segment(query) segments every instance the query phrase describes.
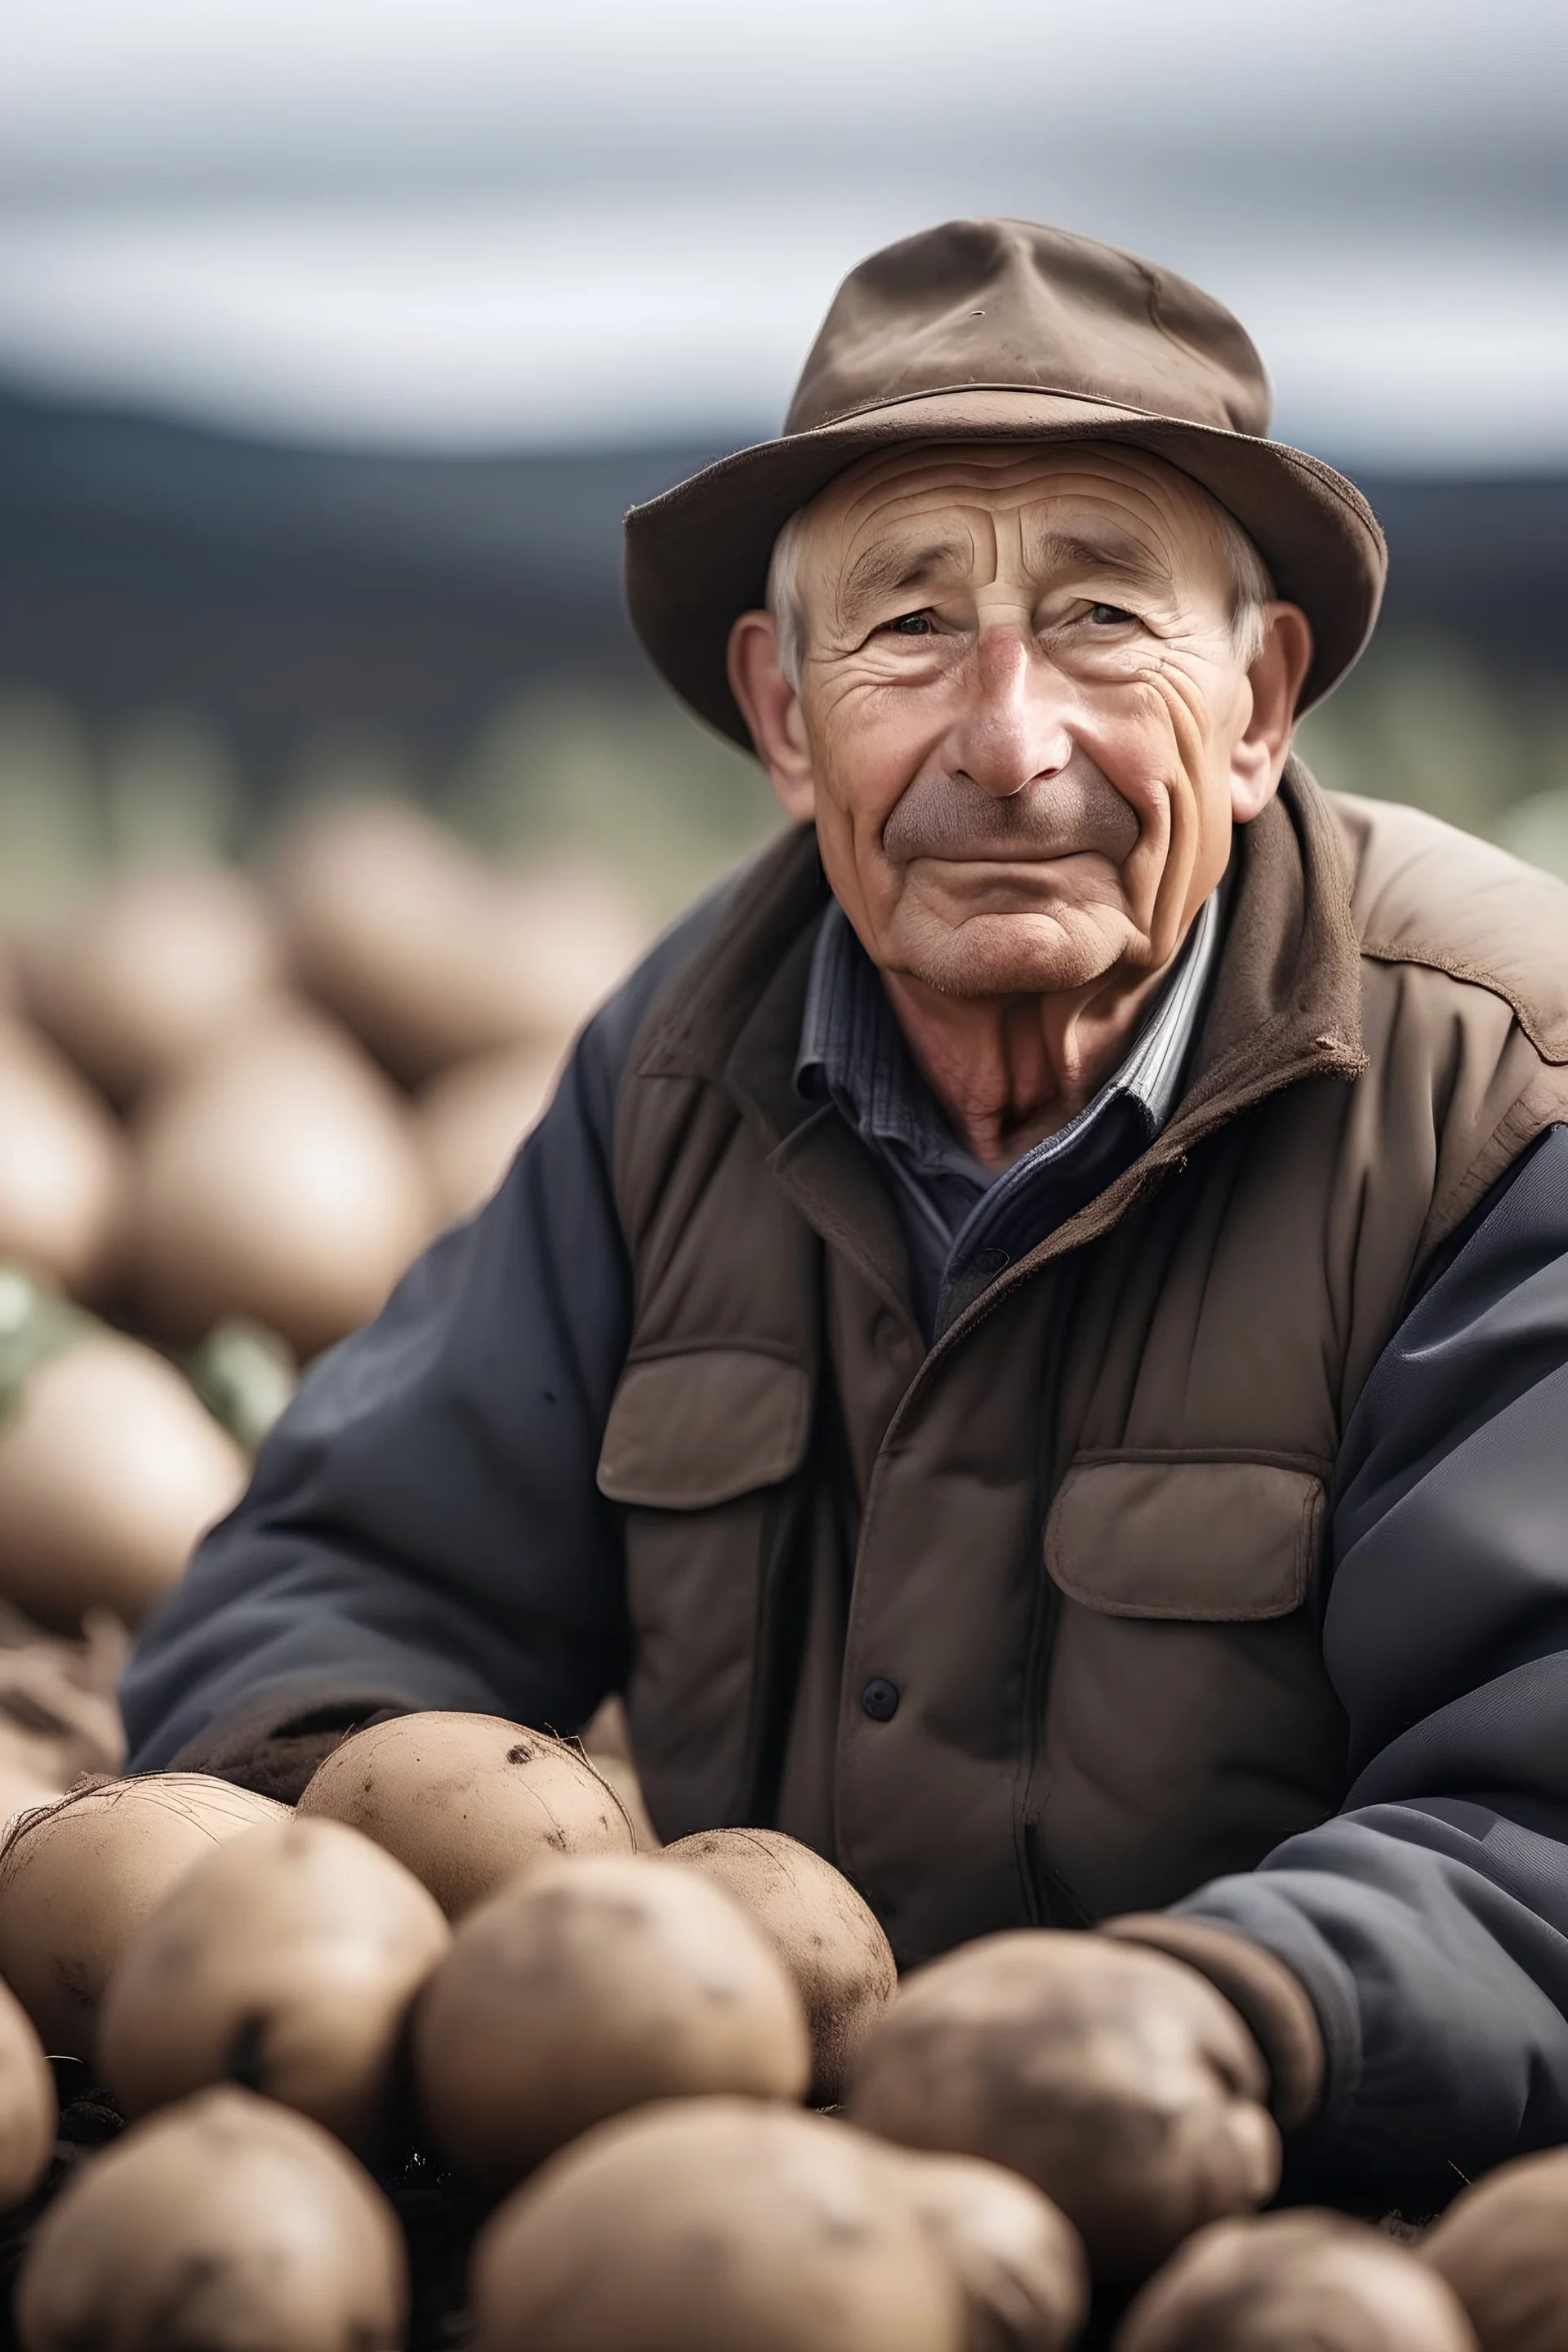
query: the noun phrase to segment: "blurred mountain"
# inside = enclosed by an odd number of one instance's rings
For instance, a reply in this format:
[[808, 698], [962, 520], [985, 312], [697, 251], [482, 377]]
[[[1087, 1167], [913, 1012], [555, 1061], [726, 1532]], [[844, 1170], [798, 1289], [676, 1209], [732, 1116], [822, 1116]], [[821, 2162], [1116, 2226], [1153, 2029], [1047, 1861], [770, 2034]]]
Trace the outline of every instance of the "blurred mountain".
[[398, 459], [276, 447], [172, 424], [0, 395], [0, 677], [59, 693], [96, 721], [159, 703], [197, 706], [228, 730], [253, 767], [265, 771], [309, 732], [338, 724], [384, 730], [422, 749], [445, 750], [518, 683], [625, 677], [639, 664], [619, 600], [619, 524], [624, 509], [701, 461], [704, 452], [659, 450], [485, 460]]
[[[619, 583], [621, 514], [712, 455], [696, 447], [604, 448], [500, 457], [407, 457], [294, 447], [13, 394], [0, 394], [0, 677], [58, 692], [98, 721], [163, 703], [198, 707], [228, 731], [252, 771], [265, 772], [310, 732], [338, 724], [384, 730], [434, 757], [446, 756], [483, 712], [522, 688], [634, 684], [647, 673], [623, 616]], [[1568, 617], [1568, 478], [1362, 478], [1390, 534], [1394, 562], [1384, 634], [1436, 633], [1466, 642], [1492, 667], [1530, 677], [1554, 668]]]

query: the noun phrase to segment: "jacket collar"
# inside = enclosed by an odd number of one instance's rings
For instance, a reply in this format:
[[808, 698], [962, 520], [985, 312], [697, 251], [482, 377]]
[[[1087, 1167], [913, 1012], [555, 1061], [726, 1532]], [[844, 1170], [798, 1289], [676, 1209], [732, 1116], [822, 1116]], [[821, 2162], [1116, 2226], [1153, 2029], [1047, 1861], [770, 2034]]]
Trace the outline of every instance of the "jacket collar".
[[[1307, 1077], [1357, 1078], [1367, 1066], [1362, 1041], [1360, 948], [1351, 912], [1351, 877], [1339, 831], [1324, 796], [1304, 766], [1291, 759], [1274, 801], [1235, 838], [1232, 902], [1218, 971], [1184, 1095], [1151, 1146], [1099, 1196], [995, 1280], [943, 1335], [943, 1349], [1040, 1266], [1109, 1230], [1194, 1147], [1256, 1103]], [[764, 851], [741, 877], [731, 909], [709, 945], [649, 1024], [636, 1062], [639, 1074], [701, 1078], [724, 1089], [767, 1144], [777, 1174], [826, 1239], [852, 1248], [863, 1269], [907, 1318], [901, 1233], [868, 1156], [830, 1109], [803, 1104], [794, 1082], [813, 940], [827, 896], [813, 831], [801, 827]]]

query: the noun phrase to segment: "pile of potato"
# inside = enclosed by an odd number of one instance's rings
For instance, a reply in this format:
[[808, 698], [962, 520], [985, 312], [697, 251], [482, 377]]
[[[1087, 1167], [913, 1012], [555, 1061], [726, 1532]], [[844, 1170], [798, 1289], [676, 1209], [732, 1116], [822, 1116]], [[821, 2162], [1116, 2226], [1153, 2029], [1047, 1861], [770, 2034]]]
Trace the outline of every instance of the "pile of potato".
[[[472, 2343], [476, 2352], [1058, 2352], [1080, 2340], [1150, 2352], [1551, 2352], [1568, 2308], [1568, 2153], [1524, 2160], [1468, 2192], [1418, 2247], [1331, 2213], [1244, 2211], [1269, 2189], [1179, 2182], [1153, 2202], [1131, 2169], [1118, 2198], [1055, 2113], [1028, 2002], [1063, 1942], [1045, 1930], [983, 1939], [898, 1984], [886, 1937], [855, 1890], [823, 1860], [775, 1832], [720, 1829], [657, 1851], [578, 1747], [490, 1717], [416, 1714], [356, 1733], [325, 1761], [294, 1809], [195, 1774], [94, 1781], [12, 1823], [0, 1853], [0, 2205], [20, 2214], [16, 2327], [28, 2352], [394, 2352], [410, 2342], [410, 2244], [395, 2201], [412, 2165], [440, 2184], [471, 2234], [466, 2314], [424, 2315], [420, 2342]], [[99, 2084], [128, 2127], [60, 2172], [48, 2052]]]
[[[488, 868], [411, 804], [368, 798], [318, 809], [286, 831], [258, 878], [226, 866], [181, 866], [127, 875], [63, 918], [0, 943], [0, 1598], [54, 1632], [78, 1631], [102, 1611], [134, 1627], [176, 1580], [195, 1541], [243, 1490], [254, 1448], [289, 1399], [300, 1363], [368, 1319], [433, 1233], [487, 1197], [544, 1100], [572, 1032], [640, 948], [640, 924], [611, 887], [580, 872], [507, 877]], [[41, 1753], [14, 1782], [0, 1748], [0, 1821], [37, 1789]]]

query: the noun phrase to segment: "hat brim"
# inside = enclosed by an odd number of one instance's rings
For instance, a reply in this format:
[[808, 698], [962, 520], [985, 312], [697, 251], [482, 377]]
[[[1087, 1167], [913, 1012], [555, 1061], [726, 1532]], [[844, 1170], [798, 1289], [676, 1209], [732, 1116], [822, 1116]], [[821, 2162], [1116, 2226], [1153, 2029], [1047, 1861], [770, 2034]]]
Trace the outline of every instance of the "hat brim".
[[971, 387], [885, 404], [727, 456], [626, 517], [625, 578], [628, 611], [642, 644], [668, 683], [700, 717], [749, 750], [752, 739], [727, 682], [727, 646], [734, 619], [763, 604], [772, 548], [785, 520], [857, 459], [899, 442], [1021, 439], [1121, 441], [1165, 458], [1212, 493], [1247, 530], [1267, 562], [1280, 597], [1300, 605], [1312, 627], [1315, 651], [1299, 709], [1321, 701], [1357, 659], [1375, 624], [1386, 572], [1386, 541], [1370, 505], [1354, 485], [1320, 459], [1279, 442], [1068, 394], [1003, 387]]

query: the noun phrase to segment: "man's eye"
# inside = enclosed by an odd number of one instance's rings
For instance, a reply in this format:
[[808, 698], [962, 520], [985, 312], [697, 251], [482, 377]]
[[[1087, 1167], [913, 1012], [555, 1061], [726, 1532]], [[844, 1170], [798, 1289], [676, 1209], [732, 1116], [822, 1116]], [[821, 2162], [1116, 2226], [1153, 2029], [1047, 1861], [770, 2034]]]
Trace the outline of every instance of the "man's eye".
[[1125, 609], [1105, 603], [1094, 603], [1089, 608], [1088, 618], [1096, 625], [1101, 626], [1114, 626], [1132, 621], [1134, 616]]

